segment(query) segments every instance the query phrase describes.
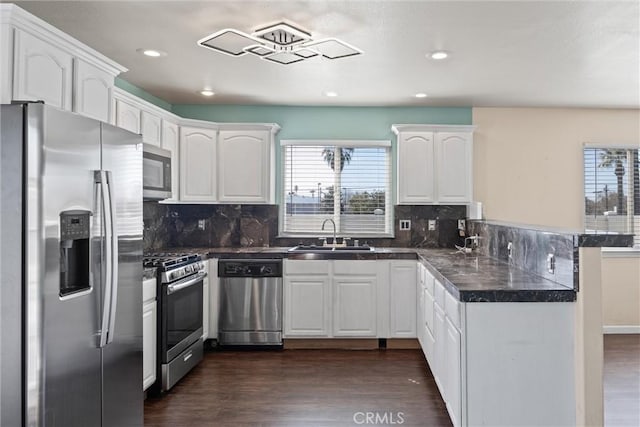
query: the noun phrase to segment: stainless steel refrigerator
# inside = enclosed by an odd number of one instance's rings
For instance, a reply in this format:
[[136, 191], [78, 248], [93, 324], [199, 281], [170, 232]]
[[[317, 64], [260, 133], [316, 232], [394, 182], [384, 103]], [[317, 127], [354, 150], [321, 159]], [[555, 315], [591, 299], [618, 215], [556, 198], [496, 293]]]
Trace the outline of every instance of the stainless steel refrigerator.
[[39, 103], [1, 105], [0, 164], [1, 210], [0, 278], [0, 426], [139, 426], [143, 424], [141, 283], [142, 271], [142, 137], [113, 126]]

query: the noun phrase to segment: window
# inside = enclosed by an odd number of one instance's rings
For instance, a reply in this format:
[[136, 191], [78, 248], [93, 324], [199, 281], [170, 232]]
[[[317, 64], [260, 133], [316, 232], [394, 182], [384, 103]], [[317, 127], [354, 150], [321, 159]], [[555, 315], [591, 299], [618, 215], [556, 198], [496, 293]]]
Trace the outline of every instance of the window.
[[347, 237], [392, 237], [392, 210], [390, 188], [391, 164], [390, 141], [381, 141], [289, 140], [280, 142], [283, 147], [283, 187], [280, 230], [282, 235], [293, 236], [329, 236], [333, 234], [333, 225], [329, 223], [321, 230], [323, 222], [327, 219], [331, 219], [335, 222], [337, 235]]
[[640, 160], [638, 148], [611, 147], [589, 147], [584, 149], [584, 178], [585, 200], [585, 228], [586, 232], [603, 233], [620, 233], [635, 234], [634, 246], [640, 246], [640, 173], [639, 166]]

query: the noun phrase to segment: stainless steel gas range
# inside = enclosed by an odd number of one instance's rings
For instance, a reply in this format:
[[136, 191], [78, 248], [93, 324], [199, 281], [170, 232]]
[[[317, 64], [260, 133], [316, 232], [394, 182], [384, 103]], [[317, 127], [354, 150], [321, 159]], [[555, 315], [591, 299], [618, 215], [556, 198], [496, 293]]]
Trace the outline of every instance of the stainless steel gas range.
[[158, 287], [158, 305], [159, 311], [157, 329], [158, 352], [157, 356], [158, 364], [157, 380], [150, 390], [156, 393], [161, 393], [169, 390], [194, 367], [203, 359], [203, 281], [206, 276], [205, 266], [200, 256], [195, 254], [154, 253], [144, 257], [144, 268], [157, 267]]

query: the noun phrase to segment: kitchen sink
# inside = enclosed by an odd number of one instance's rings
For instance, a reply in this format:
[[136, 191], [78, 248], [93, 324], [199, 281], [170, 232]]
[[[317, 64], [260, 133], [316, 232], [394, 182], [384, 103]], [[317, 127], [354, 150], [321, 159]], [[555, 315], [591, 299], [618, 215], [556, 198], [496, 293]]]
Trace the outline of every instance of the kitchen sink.
[[369, 252], [374, 251], [374, 248], [369, 246], [351, 246], [337, 247], [327, 246], [305, 245], [299, 245], [289, 249], [289, 252], [300, 253], [307, 253], [342, 252]]

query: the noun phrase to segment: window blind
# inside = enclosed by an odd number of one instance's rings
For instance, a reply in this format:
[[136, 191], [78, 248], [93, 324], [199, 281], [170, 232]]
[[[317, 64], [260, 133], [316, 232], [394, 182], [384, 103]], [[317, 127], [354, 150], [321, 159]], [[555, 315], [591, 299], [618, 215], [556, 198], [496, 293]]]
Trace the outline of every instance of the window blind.
[[640, 190], [639, 149], [608, 147], [588, 147], [584, 151], [585, 230], [596, 234], [607, 233], [619, 233], [634, 234], [634, 246], [640, 247]]
[[373, 237], [388, 236], [392, 234], [392, 223], [390, 142], [386, 141], [339, 141], [333, 145], [325, 145], [324, 141], [313, 143], [301, 141], [283, 141], [283, 190], [281, 208], [282, 227], [281, 234], [288, 235], [332, 236], [334, 227], [327, 222], [324, 231], [320, 230], [325, 219], [331, 219], [335, 222], [338, 235], [345, 237]]

